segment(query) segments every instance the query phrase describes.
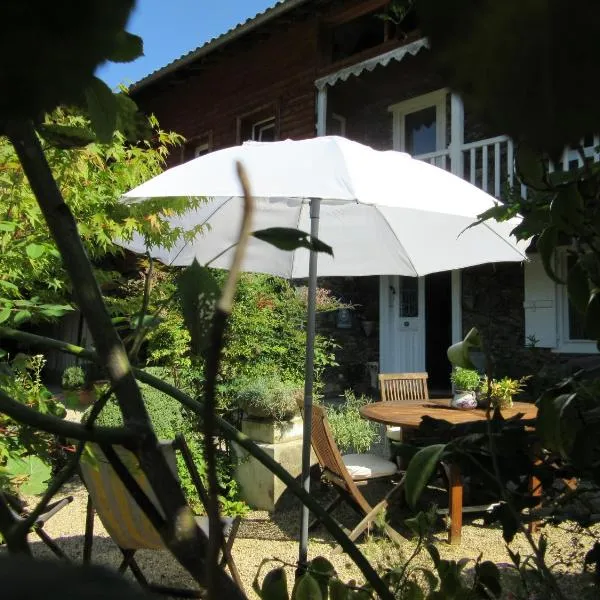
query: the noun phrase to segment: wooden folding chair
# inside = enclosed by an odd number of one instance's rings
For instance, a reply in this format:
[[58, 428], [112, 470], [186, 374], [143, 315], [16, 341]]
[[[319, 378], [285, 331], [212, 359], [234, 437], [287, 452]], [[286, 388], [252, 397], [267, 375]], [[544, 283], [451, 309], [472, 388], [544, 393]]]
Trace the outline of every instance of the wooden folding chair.
[[[371, 454], [351, 454], [342, 456], [333, 438], [324, 409], [318, 406], [313, 406], [312, 411], [311, 442], [321, 468], [323, 478], [333, 483], [338, 494], [325, 508], [327, 512], [333, 511], [342, 501], [346, 501], [359, 515], [362, 520], [348, 536], [354, 541], [375, 521], [379, 513], [387, 508], [390, 498], [389, 494], [373, 508], [358, 488], [376, 479], [391, 479], [398, 472], [395, 464], [379, 456]], [[405, 539], [385, 522], [384, 531], [395, 543], [402, 543]], [[318, 517], [309, 525], [309, 529], [314, 528], [319, 521]]]
[[[91, 560], [93, 537], [93, 520], [95, 511], [111, 537], [124, 555], [118, 570], [123, 573], [128, 567], [140, 584], [151, 591], [165, 595], [194, 598], [202, 597], [203, 593], [197, 590], [168, 587], [149, 583], [135, 559], [135, 551], [142, 549], [163, 550], [165, 546], [159, 534], [127, 489], [98, 445], [89, 444], [93, 458], [83, 458], [81, 462], [81, 475], [88, 492], [88, 499], [83, 559], [85, 564]], [[180, 452], [204, 506], [207, 502], [207, 494], [183, 436], [178, 436], [173, 442], [162, 442], [162, 448], [174, 474], [177, 473], [175, 450]], [[231, 549], [240, 524], [240, 517], [232, 518], [222, 517], [223, 539], [221, 567], [227, 566], [237, 585], [243, 590], [242, 582], [231, 553]], [[163, 512], [153, 491], [134, 454], [122, 447], [113, 447], [116, 453], [142, 490], [159, 511]], [[209, 533], [208, 516], [196, 517], [198, 524], [208, 537]]]
[[[49, 549], [58, 557], [66, 561], [70, 560], [44, 529], [45, 524], [57, 513], [73, 501], [73, 496], [68, 496], [57, 501], [51, 502], [40, 516], [36, 520], [32, 526], [31, 531], [36, 534]], [[25, 521], [28, 517], [29, 513], [25, 508], [25, 504], [15, 497], [5, 492], [3, 495], [15, 520], [19, 522]]]

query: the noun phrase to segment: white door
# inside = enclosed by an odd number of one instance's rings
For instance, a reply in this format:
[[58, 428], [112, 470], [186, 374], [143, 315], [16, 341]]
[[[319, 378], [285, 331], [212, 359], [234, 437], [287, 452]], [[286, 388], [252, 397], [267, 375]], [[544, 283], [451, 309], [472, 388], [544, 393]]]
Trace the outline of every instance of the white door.
[[380, 344], [380, 371], [384, 373], [413, 372], [425, 371], [425, 305], [424, 278], [419, 278], [400, 276], [386, 276], [381, 278], [381, 310], [382, 316]]

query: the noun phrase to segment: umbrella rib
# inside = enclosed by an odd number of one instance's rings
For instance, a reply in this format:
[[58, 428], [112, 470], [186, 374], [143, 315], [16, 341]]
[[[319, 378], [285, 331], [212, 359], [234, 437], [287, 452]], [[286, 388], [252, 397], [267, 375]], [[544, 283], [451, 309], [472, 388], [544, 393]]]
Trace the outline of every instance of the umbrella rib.
[[[512, 248], [516, 250], [523, 258], [526, 262], [528, 260], [526, 254], [520, 251], [518, 247], [514, 244], [512, 244], [499, 233], [489, 226], [485, 221], [479, 224], [483, 225], [507, 245]], [[464, 231], [459, 234], [460, 236]]]
[[397, 241], [400, 246], [404, 251], [407, 259], [415, 274], [414, 277], [419, 277], [421, 276], [417, 270], [409, 254], [406, 250], [399, 238], [395, 233], [393, 228], [386, 217], [381, 211], [379, 206], [373, 205], [373, 207], [378, 215], [382, 218], [384, 222], [389, 229], [393, 236]]
[[[235, 197], [234, 196], [230, 196], [213, 210], [205, 219], [199, 226], [203, 226], [220, 210], [231, 200]], [[169, 266], [172, 266], [173, 262], [177, 259], [186, 247], [187, 247], [191, 240], [187, 240], [183, 245], [172, 260], [170, 261]], [[211, 262], [216, 258], [214, 256], [207, 264]], [[230, 249], [228, 248], [226, 251]]]

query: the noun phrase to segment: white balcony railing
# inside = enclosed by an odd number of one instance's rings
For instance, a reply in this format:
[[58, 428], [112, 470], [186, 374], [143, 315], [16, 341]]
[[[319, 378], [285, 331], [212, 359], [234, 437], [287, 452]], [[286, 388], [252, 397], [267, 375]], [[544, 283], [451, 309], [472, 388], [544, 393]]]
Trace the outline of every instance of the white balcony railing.
[[[414, 156], [418, 159], [451, 171], [498, 198], [500, 198], [506, 186], [512, 186], [515, 180], [514, 173], [514, 145], [512, 139], [504, 135], [459, 145], [457, 148], [450, 147], [443, 150]], [[594, 135], [580, 141], [582, 152], [576, 149], [566, 148], [560, 160], [555, 164], [551, 162], [549, 166], [550, 171], [566, 171], [583, 166], [584, 159], [596, 162], [600, 161], [600, 135]], [[521, 194], [524, 198], [527, 193], [527, 188], [521, 184]]]

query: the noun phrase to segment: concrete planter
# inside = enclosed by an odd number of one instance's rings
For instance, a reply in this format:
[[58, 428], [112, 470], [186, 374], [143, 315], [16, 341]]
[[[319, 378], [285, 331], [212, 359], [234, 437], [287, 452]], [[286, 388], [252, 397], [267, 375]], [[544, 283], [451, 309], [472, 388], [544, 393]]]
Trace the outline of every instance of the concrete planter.
[[[302, 436], [303, 422], [302, 417], [298, 415], [287, 421], [280, 422], [252, 417], [247, 417], [242, 420], [242, 431], [277, 462], [294, 476], [298, 477], [301, 473]], [[236, 469], [236, 479], [240, 485], [243, 499], [253, 508], [261, 510], [273, 511], [278, 500], [287, 487], [265, 467], [243, 449], [234, 443], [234, 447], [240, 461]]]

